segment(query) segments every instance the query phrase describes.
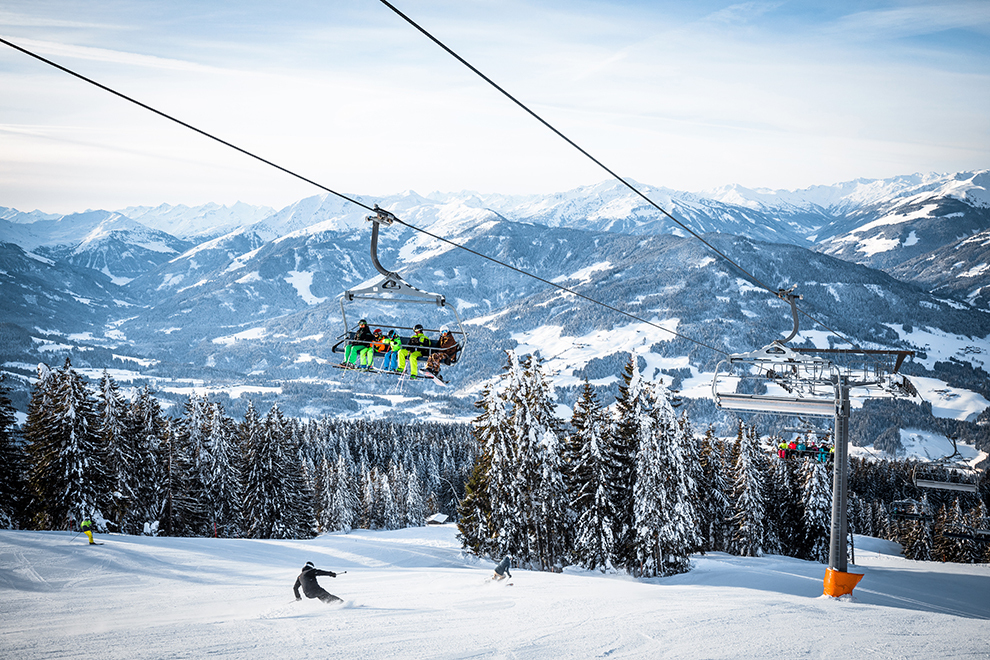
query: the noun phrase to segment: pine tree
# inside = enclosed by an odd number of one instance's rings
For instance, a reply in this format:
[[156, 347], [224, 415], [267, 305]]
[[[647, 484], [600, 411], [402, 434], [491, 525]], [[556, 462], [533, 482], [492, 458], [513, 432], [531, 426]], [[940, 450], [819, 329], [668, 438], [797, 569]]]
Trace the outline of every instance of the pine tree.
[[121, 523], [122, 531], [129, 533], [156, 533], [160, 523], [159, 515], [162, 510], [161, 490], [159, 486], [162, 482], [162, 467], [159, 461], [160, 447], [166, 438], [168, 425], [161, 411], [160, 404], [146, 385], [135, 394], [130, 406], [129, 416], [135, 435], [135, 460], [126, 476], [129, 492], [133, 493], [134, 499], [124, 514]]
[[609, 478], [610, 495], [615, 511], [614, 546], [613, 565], [630, 570], [636, 566], [635, 537], [634, 489], [636, 476], [636, 457], [639, 451], [641, 420], [646, 414], [642, 393], [643, 383], [636, 367], [635, 356], [631, 355], [623, 374], [623, 384], [619, 386], [619, 393], [615, 405], [615, 423], [608, 460], [611, 470]]
[[203, 504], [202, 487], [197, 475], [190, 446], [181, 429], [170, 423], [158, 448], [159, 480], [159, 498], [161, 508], [158, 518], [158, 533], [165, 536], [200, 536], [206, 532], [206, 514]]
[[106, 449], [107, 471], [112, 493], [108, 506], [108, 516], [117, 531], [134, 532], [126, 526], [129, 510], [137, 505], [138, 495], [134, 490], [133, 472], [139, 459], [137, 451], [137, 427], [134, 419], [131, 415], [129, 406], [119, 387], [108, 371], [104, 369], [97, 389], [97, 408], [101, 423], [102, 443]]
[[732, 531], [731, 548], [733, 553], [743, 556], [759, 557], [763, 555], [766, 542], [764, 537], [766, 510], [766, 495], [764, 491], [765, 479], [762, 472], [762, 455], [755, 430], [751, 428], [748, 434], [740, 421], [736, 445], [737, 446], [732, 498], [733, 512], [731, 519]]
[[543, 570], [561, 570], [566, 561], [571, 541], [571, 530], [568, 525], [569, 520], [568, 499], [564, 479], [565, 466], [561, 451], [559, 422], [554, 413], [555, 402], [551, 387], [542, 370], [541, 360], [536, 356], [529, 356], [524, 365], [523, 389], [517, 393], [518, 398], [514, 403], [512, 420], [520, 441], [518, 455], [532, 454], [536, 460], [535, 481], [525, 486], [530, 496], [531, 537], [537, 550], [537, 558]]
[[808, 458], [802, 461], [799, 476], [801, 485], [802, 519], [804, 532], [803, 545], [803, 558], [824, 563], [828, 561], [831, 525], [832, 496], [829, 472], [825, 465], [813, 459]]
[[[491, 542], [490, 521], [492, 508], [488, 488], [491, 459], [489, 454], [483, 450], [475, 462], [470, 476], [465, 484], [465, 495], [458, 504], [457, 517], [458, 537], [464, 547], [481, 556], [492, 556]], [[485, 395], [490, 394], [487, 389]]]
[[636, 457], [636, 477], [633, 488], [635, 527], [636, 572], [645, 577], [666, 576], [686, 572], [689, 567], [688, 555], [697, 544], [697, 517], [694, 510], [695, 485], [685, 466], [683, 430], [677, 422], [666, 390], [661, 383], [652, 388], [643, 386], [644, 415], [640, 416], [639, 447]]
[[523, 518], [522, 476], [523, 466], [509, 417], [511, 404], [508, 400], [513, 383], [518, 384], [522, 378], [522, 371], [514, 353], [509, 352], [507, 365], [497, 384], [486, 389], [484, 399], [478, 403], [483, 412], [473, 423], [475, 436], [481, 447], [481, 456], [469, 483], [474, 510], [470, 514], [469, 521], [477, 527], [472, 536], [467, 536], [468, 528], [461, 530], [470, 546], [477, 546], [484, 556], [497, 557], [511, 554], [524, 561], [530, 560], [529, 540]]
[[8, 395], [9, 390], [3, 383], [3, 376], [0, 374], [0, 529], [13, 529], [19, 527], [22, 521], [26, 484], [23, 477], [26, 467], [26, 457], [17, 437], [15, 410]]
[[35, 525], [42, 529], [67, 529], [71, 520], [80, 521], [89, 517], [99, 529], [109, 497], [109, 482], [105, 469], [106, 452], [100, 441], [100, 421], [94, 396], [67, 359], [63, 368], [55, 372], [39, 367], [39, 379], [32, 396], [24, 432], [30, 464], [29, 481], [34, 494]]
[[797, 557], [803, 556], [804, 540], [804, 526], [802, 515], [804, 508], [799, 487], [795, 473], [795, 467], [801, 464], [796, 460], [773, 456], [769, 462], [768, 484], [767, 518], [771, 523], [773, 532], [767, 534], [771, 540], [767, 547], [768, 552]]
[[424, 502], [421, 484], [414, 469], [408, 472], [406, 490], [405, 527], [418, 527], [424, 525], [426, 516], [424, 514]]
[[726, 522], [729, 517], [730, 500], [727, 494], [730, 490], [724, 458], [723, 444], [715, 437], [714, 429], [709, 427], [701, 441], [701, 447], [698, 460], [702, 471], [702, 478], [699, 485], [698, 508], [701, 521], [701, 532], [704, 551], [725, 551], [728, 546], [728, 535]]
[[244, 512], [248, 534], [253, 538], [273, 538], [277, 539], [304, 538], [311, 536], [315, 518], [312, 507], [312, 493], [293, 438], [291, 426], [277, 405], [273, 405], [263, 420], [259, 420], [251, 405], [241, 429], [241, 435], [247, 450], [247, 456], [244, 487]]
[[[966, 529], [971, 533], [976, 533], [980, 530], [988, 530], [987, 506], [981, 501], [965, 515], [965, 521]], [[971, 540], [964, 546], [960, 561], [966, 563], [980, 563], [986, 561], [981, 555], [982, 548], [990, 548], [990, 543]]]
[[609, 456], [606, 451], [611, 444], [611, 426], [608, 411], [603, 407], [590, 383], [586, 380], [579, 400], [575, 406], [572, 422], [573, 432], [570, 437], [570, 446], [574, 447], [574, 457], [570, 478], [571, 506], [576, 516], [574, 539], [574, 555], [577, 562], [588, 570], [610, 570], [614, 547], [615, 509], [608, 486], [608, 480], [613, 468], [608, 464]]
[[689, 555], [699, 544], [697, 515], [694, 505], [697, 498], [696, 484], [688, 469], [687, 460], [696, 460], [690, 447], [694, 439], [687, 437], [691, 426], [679, 424], [675, 417], [666, 388], [661, 383], [652, 388], [644, 386], [642, 396], [647, 414], [640, 417], [639, 448], [636, 459], [636, 477], [634, 485], [634, 498], [636, 569], [639, 574], [646, 577], [675, 575], [689, 570]]
[[909, 559], [929, 562], [932, 558], [933, 542], [932, 531], [930, 522], [932, 518], [931, 507], [926, 493], [922, 498], [918, 509], [923, 519], [911, 523], [907, 536], [902, 542], [904, 546], [904, 556]]
[[220, 402], [209, 402], [206, 407], [204, 418], [205, 432], [204, 451], [209, 453], [209, 459], [201, 462], [201, 475], [207, 507], [208, 525], [218, 537], [238, 537], [243, 533], [241, 507], [242, 464], [237, 426], [233, 419], [227, 416]]

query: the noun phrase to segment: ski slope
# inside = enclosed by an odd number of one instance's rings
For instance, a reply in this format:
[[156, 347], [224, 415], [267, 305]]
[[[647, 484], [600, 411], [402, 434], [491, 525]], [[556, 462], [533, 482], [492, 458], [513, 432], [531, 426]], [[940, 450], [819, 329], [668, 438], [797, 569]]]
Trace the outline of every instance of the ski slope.
[[[493, 563], [462, 553], [452, 524], [385, 532], [361, 530], [300, 541], [163, 538], [97, 535], [103, 546], [89, 547], [84, 538], [67, 533], [0, 530], [0, 657], [8, 660], [65, 659], [262, 658], [292, 659], [615, 658], [990, 658], [990, 566], [910, 562], [899, 556], [897, 544], [858, 536], [853, 571], [867, 573], [851, 597], [836, 600], [821, 595], [825, 566], [784, 557], [741, 558], [719, 553], [694, 557], [692, 572], [670, 578], [643, 580], [568, 569], [562, 575], [513, 569], [512, 586], [489, 581]], [[293, 599], [292, 584], [305, 561], [339, 573], [338, 578], [319, 578], [322, 585], [345, 600], [341, 605]]]

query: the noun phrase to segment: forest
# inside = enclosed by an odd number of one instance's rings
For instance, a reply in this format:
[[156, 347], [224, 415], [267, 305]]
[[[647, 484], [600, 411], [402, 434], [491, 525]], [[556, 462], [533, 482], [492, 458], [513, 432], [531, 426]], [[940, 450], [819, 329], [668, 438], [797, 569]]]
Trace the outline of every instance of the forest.
[[[464, 547], [494, 560], [511, 555], [514, 565], [553, 572], [571, 565], [648, 577], [671, 575], [689, 570], [691, 554], [718, 551], [747, 556], [779, 554], [827, 562], [832, 498], [832, 463], [818, 457], [784, 459], [772, 451], [780, 439], [763, 437], [740, 420], [735, 438], [717, 438], [712, 427], [697, 433], [676, 396], [662, 383], [643, 380], [632, 357], [626, 365], [615, 401], [606, 404], [586, 382], [568, 424], [557, 416], [555, 394], [538, 357], [510, 353], [500, 377], [482, 393], [472, 424], [334, 419], [300, 420], [285, 416], [276, 404], [263, 414], [250, 403], [242, 420], [233, 420], [219, 403], [197, 395], [187, 398], [179, 417], [167, 416], [149, 387], [135, 389], [128, 398], [107, 371], [93, 388], [67, 362], [59, 369], [40, 364], [24, 426], [17, 428], [10, 398], [0, 389], [0, 527], [75, 531], [82, 519], [91, 519], [98, 531], [131, 534], [268, 538], [310, 538], [317, 534], [358, 528], [391, 529], [422, 525], [437, 512], [456, 520]], [[984, 476], [978, 493], [918, 492], [910, 478], [921, 469], [927, 478], [958, 479], [942, 468], [906, 462], [852, 460], [849, 484], [850, 532], [898, 540], [911, 559], [968, 562], [990, 562], [990, 548], [973, 530], [986, 529], [990, 484]]]

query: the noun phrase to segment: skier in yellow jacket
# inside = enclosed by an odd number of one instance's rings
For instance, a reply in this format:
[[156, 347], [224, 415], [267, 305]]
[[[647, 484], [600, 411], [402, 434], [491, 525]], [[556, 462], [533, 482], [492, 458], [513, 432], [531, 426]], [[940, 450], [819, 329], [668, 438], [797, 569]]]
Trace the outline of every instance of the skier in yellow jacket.
[[404, 372], [407, 355], [409, 357], [411, 378], [416, 379], [418, 372], [418, 358], [424, 354], [431, 345], [431, 341], [423, 331], [423, 326], [418, 324], [414, 328], [414, 333], [410, 340], [412, 347], [401, 349], [398, 353], [398, 372]]
[[97, 543], [94, 540], [92, 529], [92, 522], [88, 519], [83, 520], [80, 526], [81, 531], [87, 536], [89, 540], [89, 544], [94, 545]]

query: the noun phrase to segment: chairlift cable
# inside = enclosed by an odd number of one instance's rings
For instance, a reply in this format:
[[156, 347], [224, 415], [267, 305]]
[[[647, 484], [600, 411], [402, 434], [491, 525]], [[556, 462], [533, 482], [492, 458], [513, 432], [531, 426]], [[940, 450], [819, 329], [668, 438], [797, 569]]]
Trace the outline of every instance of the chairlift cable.
[[[743, 273], [754, 283], [760, 286], [778, 298], [782, 298], [779, 292], [763, 282], [688, 226], [680, 221], [648, 196], [572, 140], [462, 57], [393, 5], [387, 0], [379, 1], [457, 60], [550, 130], [593, 162], [615, 179], [705, 245], [716, 254]], [[797, 310], [802, 314], [852, 346], [858, 346], [854, 342], [803, 310]]]
[[[116, 96], [232, 149], [369, 211], [377, 213], [380, 209], [365, 204], [351, 197], [327, 187], [319, 183], [192, 125], [57, 63], [0, 37], [0, 42], [31, 57]], [[610, 305], [526, 271], [410, 224], [393, 216], [394, 220], [413, 230], [509, 269], [612, 311], [661, 330], [722, 355], [729, 355], [724, 351]]]

